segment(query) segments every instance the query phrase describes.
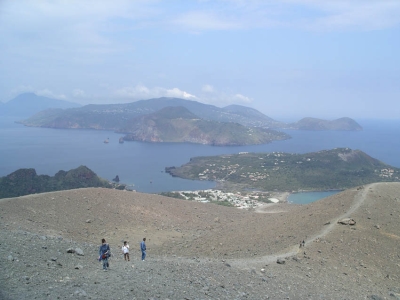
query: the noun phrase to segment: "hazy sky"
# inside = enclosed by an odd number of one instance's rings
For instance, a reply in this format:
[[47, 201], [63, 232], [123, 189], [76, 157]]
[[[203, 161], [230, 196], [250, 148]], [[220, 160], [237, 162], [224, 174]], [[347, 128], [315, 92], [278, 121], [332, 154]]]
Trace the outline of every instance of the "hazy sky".
[[308, 116], [332, 119], [346, 116], [354, 118], [400, 118], [400, 0], [204, 0], [194, 1], [110, 0], [82, 1], [0, 0], [0, 100], [6, 102], [22, 92], [33, 92], [37, 94], [84, 104], [95, 103], [119, 103], [164, 96], [185, 98], [222, 107], [231, 104], [250, 106], [277, 120], [290, 120]]

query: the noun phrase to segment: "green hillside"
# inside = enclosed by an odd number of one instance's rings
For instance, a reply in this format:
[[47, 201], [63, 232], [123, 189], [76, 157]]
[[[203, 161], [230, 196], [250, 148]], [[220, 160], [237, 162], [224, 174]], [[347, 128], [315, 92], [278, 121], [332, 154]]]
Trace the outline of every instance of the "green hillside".
[[250, 128], [237, 123], [219, 122], [201, 119], [184, 107], [166, 107], [154, 113], [138, 117], [128, 122], [120, 131], [127, 134], [123, 140], [132, 141], [163, 142], [183, 142], [207, 144], [221, 146], [240, 145], [261, 144], [268, 143], [274, 140], [282, 140], [290, 137], [284, 133], [272, 130], [254, 127]]
[[241, 106], [229, 106], [225, 108], [221, 108], [199, 102], [176, 98], [164, 98], [158, 98], [138, 101], [130, 103], [118, 104], [88, 105], [78, 108], [55, 111], [45, 111], [20, 122], [27, 126], [58, 128], [73, 128], [92, 129], [115, 130], [123, 128], [129, 120], [145, 115], [153, 113], [167, 107], [184, 107], [192, 113], [204, 120], [223, 122], [234, 122], [239, 123], [245, 126], [271, 128], [282, 127], [283, 123], [273, 120], [260, 112], [252, 108]]
[[311, 130], [315, 131], [326, 130], [330, 130], [351, 131], [361, 131], [362, 127], [358, 123], [352, 119], [347, 117], [341, 118], [334, 120], [330, 120], [332, 121], [307, 117], [309, 118], [304, 118], [297, 122], [289, 125], [290, 129]]
[[374, 182], [389, 181], [400, 181], [400, 169], [392, 167], [371, 157], [359, 150], [354, 150], [347, 148], [338, 148], [336, 149], [304, 154], [276, 153], [245, 153], [241, 154], [191, 158], [190, 162], [180, 167], [174, 167], [166, 168], [166, 171], [172, 175], [184, 178], [217, 181], [223, 184], [235, 184], [244, 188], [254, 188], [268, 191], [277, 190], [282, 191], [315, 190], [344, 189]]

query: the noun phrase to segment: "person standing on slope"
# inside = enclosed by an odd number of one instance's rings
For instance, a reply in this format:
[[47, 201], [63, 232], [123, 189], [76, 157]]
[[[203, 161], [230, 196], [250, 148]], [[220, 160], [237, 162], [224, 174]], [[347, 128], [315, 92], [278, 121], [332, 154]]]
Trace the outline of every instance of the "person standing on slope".
[[142, 261], [144, 261], [146, 257], [146, 243], [145, 245], [146, 238], [143, 238], [143, 240], [140, 245], [140, 247], [142, 254]]
[[103, 270], [106, 271], [109, 265], [108, 264], [108, 259], [110, 255], [110, 249], [109, 244], [107, 244], [105, 239], [103, 237], [102, 241], [102, 245], [99, 248], [99, 260], [101, 260], [103, 265]]
[[126, 260], [130, 261], [129, 254], [129, 245], [126, 240], [125, 242], [124, 240], [124, 245], [122, 246], [122, 250], [124, 257], [125, 261], [128, 261]]

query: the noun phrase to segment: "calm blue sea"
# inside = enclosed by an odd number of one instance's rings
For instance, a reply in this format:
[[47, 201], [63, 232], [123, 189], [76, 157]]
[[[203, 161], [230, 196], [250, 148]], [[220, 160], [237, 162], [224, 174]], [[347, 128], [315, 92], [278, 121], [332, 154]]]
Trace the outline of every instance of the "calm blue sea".
[[323, 198], [325, 198], [338, 193], [341, 191], [336, 190], [334, 191], [329, 191], [309, 192], [303, 192], [290, 194], [288, 198], [288, 202], [290, 203], [301, 204], [305, 204], [313, 202]]
[[[0, 176], [5, 176], [20, 168], [35, 168], [38, 174], [54, 175], [59, 170], [68, 170], [83, 165], [87, 166], [101, 177], [110, 180], [119, 174], [121, 182], [132, 185], [135, 190], [148, 193], [157, 193], [162, 191], [206, 189], [215, 187], [214, 182], [194, 181], [174, 178], [164, 172], [164, 167], [179, 166], [189, 161], [191, 157], [216, 155], [243, 152], [269, 152], [278, 151], [296, 153], [304, 153], [341, 147], [347, 147], [364, 151], [371, 156], [395, 167], [400, 167], [400, 120], [390, 121], [358, 121], [365, 129], [360, 132], [341, 132], [323, 131], [319, 132], [305, 131], [285, 131], [291, 135], [292, 139], [264, 145], [232, 147], [220, 147], [192, 144], [126, 142], [120, 145], [118, 141], [122, 135], [106, 131], [38, 128], [27, 127], [14, 123], [14, 119], [2, 117], [0, 121]], [[104, 143], [105, 138], [109, 138], [109, 144]]]

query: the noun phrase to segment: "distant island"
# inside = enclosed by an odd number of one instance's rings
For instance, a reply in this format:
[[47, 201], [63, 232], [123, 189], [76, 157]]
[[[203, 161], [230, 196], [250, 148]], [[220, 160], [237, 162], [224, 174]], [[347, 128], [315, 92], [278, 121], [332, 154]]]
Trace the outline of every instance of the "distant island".
[[181, 142], [207, 144], [217, 146], [229, 146], [259, 144], [264, 144], [276, 140], [283, 140], [291, 137], [287, 134], [275, 130], [256, 127], [247, 127], [237, 123], [228, 122], [220, 122], [201, 119], [184, 107], [165, 107], [157, 112], [137, 117], [127, 122], [126, 126], [117, 132], [128, 133], [123, 139], [127, 141], [166, 142]]
[[316, 131], [319, 130], [329, 130], [352, 131], [361, 131], [362, 127], [356, 122], [353, 119], [346, 117], [330, 121], [314, 118], [304, 118], [297, 122], [289, 124], [289, 129], [310, 130]]
[[227, 155], [191, 158], [190, 162], [178, 167], [168, 167], [164, 170], [173, 176], [189, 179], [217, 181], [221, 190], [256, 189], [267, 191], [286, 191], [290, 192], [304, 190], [325, 190], [344, 189], [375, 182], [400, 182], [400, 169], [385, 164], [359, 150], [353, 150], [346, 147], [312, 153], [302, 154], [282, 153], [278, 152], [270, 153], [246, 153]]
[[125, 185], [113, 184], [99, 177], [91, 170], [85, 166], [81, 166], [77, 168], [67, 171], [60, 170], [53, 177], [46, 175], [37, 175], [35, 169], [20, 169], [4, 177], [0, 177], [0, 198], [6, 198], [22, 196], [30, 194], [48, 192], [81, 188], [94, 187], [125, 189]]
[[[120, 104], [87, 105], [82, 107], [77, 107], [66, 109], [60, 109], [57, 105], [45, 107], [48, 109], [39, 112], [20, 122], [26, 126], [56, 128], [87, 129], [108, 130], [122, 132], [124, 128], [128, 128], [141, 117], [159, 112], [168, 107], [183, 107], [200, 119], [207, 121], [232, 124], [233, 123], [239, 124], [246, 127], [252, 128], [275, 129], [273, 130], [286, 129], [319, 130], [359, 130], [363, 128], [355, 121], [349, 118], [341, 118], [336, 120], [330, 121], [311, 118], [305, 118], [296, 123], [290, 124], [274, 120], [255, 109], [239, 105], [230, 105], [222, 108], [194, 101], [177, 98], [169, 98], [163, 97], [159, 98], [138, 101], [130, 103]], [[14, 103], [15, 99], [8, 102]]]
[[26, 118], [47, 109], [59, 109], [61, 110], [71, 108], [81, 107], [81, 105], [76, 103], [71, 102], [64, 100], [55, 99], [43, 96], [39, 96], [33, 93], [23, 93], [5, 103], [1, 103], [0, 108], [0, 116], [12, 116], [18, 118]]
[[263, 114], [255, 109], [238, 105], [232, 105], [222, 108], [194, 101], [177, 98], [171, 98], [163, 97], [121, 104], [86, 105], [82, 107], [63, 110], [54, 110], [42, 111], [39, 115], [34, 115], [20, 123], [28, 126], [58, 128], [72, 128], [114, 130], [119, 130], [125, 126], [127, 122], [137, 117], [154, 113], [166, 107], [184, 107], [199, 118], [206, 120], [229, 123], [238, 123], [246, 127], [281, 128], [285, 127], [285, 123], [277, 121]]
[[0, 105], [0, 115], [8, 115], [18, 117], [16, 121], [26, 126], [56, 128], [109, 130], [126, 134], [118, 142], [130, 141], [163, 142], [183, 142], [207, 144], [216, 146], [251, 145], [262, 144], [290, 138], [289, 134], [277, 130], [281, 129], [318, 130], [347, 130], [358, 131], [363, 129], [357, 122], [350, 118], [341, 118], [331, 121], [312, 118], [306, 118], [294, 123], [285, 123], [277, 121], [252, 108], [239, 105], [230, 105], [222, 108], [194, 101], [176, 98], [158, 98], [122, 104], [87, 105], [82, 107], [76, 103], [39, 96], [32, 93], [26, 93], [20, 95], [4, 104]]

